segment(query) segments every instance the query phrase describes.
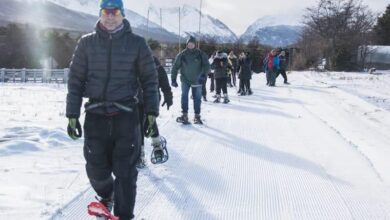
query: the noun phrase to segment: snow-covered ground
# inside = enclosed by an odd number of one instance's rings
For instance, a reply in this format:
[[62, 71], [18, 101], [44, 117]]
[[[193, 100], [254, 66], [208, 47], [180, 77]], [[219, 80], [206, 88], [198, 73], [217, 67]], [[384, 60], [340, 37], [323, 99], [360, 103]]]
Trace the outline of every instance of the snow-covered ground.
[[[210, 101], [202, 104], [202, 115], [205, 121], [205, 126], [183, 126], [176, 123], [175, 118], [180, 112], [180, 89], [173, 89], [175, 97], [174, 106], [168, 111], [162, 107], [159, 122], [161, 132], [168, 141], [170, 160], [164, 165], [150, 165], [147, 169], [140, 171], [136, 209], [136, 219], [329, 219], [390, 219], [390, 133], [390, 71], [380, 75], [369, 75], [365, 73], [335, 73], [294, 72], [288, 75], [292, 85], [282, 85], [280, 77], [276, 88], [265, 87], [264, 75], [255, 75], [252, 84], [254, 96], [237, 97], [234, 89], [229, 89], [231, 104], [215, 104]], [[82, 140], [74, 142], [67, 138], [66, 129], [67, 121], [64, 117], [66, 87], [62, 85], [0, 84], [0, 169], [0, 219], [90, 219], [85, 214], [85, 202], [92, 200], [93, 193], [88, 187], [82, 154]], [[151, 149], [147, 147], [148, 155]]]

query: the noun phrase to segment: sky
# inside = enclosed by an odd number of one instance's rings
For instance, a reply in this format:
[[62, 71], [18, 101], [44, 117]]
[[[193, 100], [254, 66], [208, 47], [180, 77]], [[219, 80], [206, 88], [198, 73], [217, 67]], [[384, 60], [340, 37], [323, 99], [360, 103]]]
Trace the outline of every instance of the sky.
[[[239, 35], [245, 32], [248, 26], [249, 26], [258, 19], [264, 16], [271, 15], [288, 16], [295, 20], [296, 23], [299, 23], [304, 12], [305, 8], [315, 6], [318, 0], [278, 0], [276, 5], [269, 0], [203, 0], [202, 9], [205, 13], [217, 18], [227, 25], [232, 31]], [[146, 17], [147, 13], [147, 9], [150, 4], [155, 6], [164, 8], [169, 7], [178, 7], [187, 4], [199, 8], [201, 0], [124, 0], [126, 9], [128, 8]], [[384, 11], [386, 7], [390, 2], [389, 0], [364, 0], [363, 3], [367, 5], [375, 12], [379, 13]]]

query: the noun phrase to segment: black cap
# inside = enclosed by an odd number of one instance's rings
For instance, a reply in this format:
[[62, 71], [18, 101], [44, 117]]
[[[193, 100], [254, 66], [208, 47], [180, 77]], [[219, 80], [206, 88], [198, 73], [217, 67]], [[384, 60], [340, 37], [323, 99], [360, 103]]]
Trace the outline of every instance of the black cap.
[[196, 44], [196, 38], [192, 36], [188, 36], [190, 37], [188, 38], [186, 43], [188, 46], [188, 42], [189, 44], [190, 42]]

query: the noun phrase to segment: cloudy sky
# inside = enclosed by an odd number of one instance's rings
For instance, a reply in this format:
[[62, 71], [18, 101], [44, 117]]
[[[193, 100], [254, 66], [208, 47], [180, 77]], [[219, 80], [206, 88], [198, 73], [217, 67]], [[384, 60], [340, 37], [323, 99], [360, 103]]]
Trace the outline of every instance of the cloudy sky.
[[[305, 9], [314, 5], [319, 1], [315, 0], [280, 0], [275, 2], [268, 0], [203, 0], [203, 7], [204, 12], [219, 19], [231, 28], [235, 33], [239, 35], [245, 32], [246, 28], [260, 17], [268, 15], [277, 15], [282, 16], [286, 15], [294, 18], [298, 24]], [[148, 6], [151, 4], [155, 6], [164, 8], [169, 7], [177, 7], [186, 4], [199, 8], [200, 4], [200, 0], [124, 0], [126, 7], [133, 10], [146, 17]], [[366, 4], [375, 12], [383, 12], [388, 4], [390, 4], [390, 0], [363, 0], [364, 4]]]

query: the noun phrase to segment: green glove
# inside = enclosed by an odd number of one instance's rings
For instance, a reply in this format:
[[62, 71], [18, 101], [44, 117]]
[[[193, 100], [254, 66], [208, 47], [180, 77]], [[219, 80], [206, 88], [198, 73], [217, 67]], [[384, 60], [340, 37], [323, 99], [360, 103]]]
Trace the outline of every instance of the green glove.
[[154, 135], [156, 131], [155, 129], [156, 125], [156, 116], [152, 115], [147, 115], [146, 118], [144, 126], [145, 131], [144, 129], [145, 138], [146, 137], [150, 137]]
[[69, 120], [67, 130], [68, 134], [71, 139], [76, 140], [82, 136], [82, 131], [81, 126], [78, 119], [76, 118], [69, 118]]

